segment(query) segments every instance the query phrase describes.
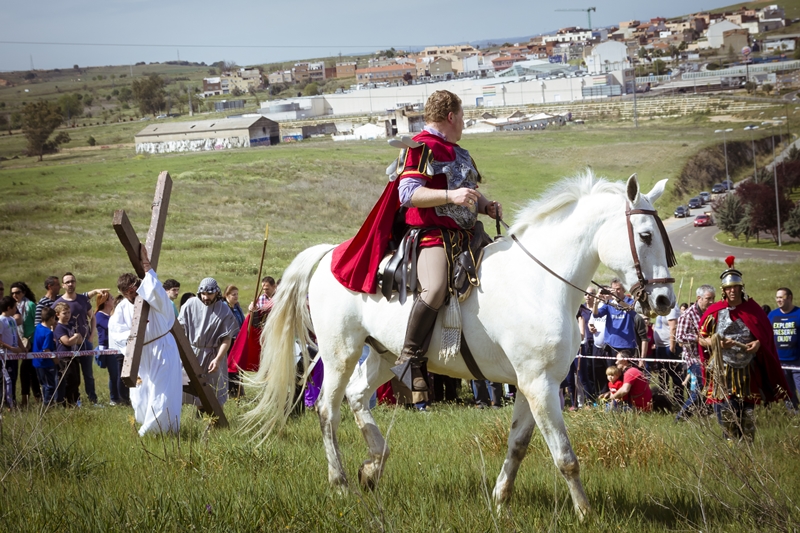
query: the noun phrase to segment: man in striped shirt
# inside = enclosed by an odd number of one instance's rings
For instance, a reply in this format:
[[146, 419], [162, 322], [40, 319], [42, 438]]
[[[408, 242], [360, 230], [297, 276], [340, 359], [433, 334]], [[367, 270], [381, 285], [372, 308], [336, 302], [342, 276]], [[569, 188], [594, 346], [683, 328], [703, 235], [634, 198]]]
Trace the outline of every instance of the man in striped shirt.
[[[676, 332], [676, 340], [683, 348], [682, 354], [690, 379], [696, 383], [702, 384], [700, 361], [698, 353], [698, 335], [701, 317], [709, 306], [715, 301], [715, 289], [710, 285], [701, 285], [696, 292], [696, 301], [678, 318]], [[688, 414], [688, 410], [700, 400], [699, 390], [690, 390], [689, 397], [676, 419], [682, 419]]]

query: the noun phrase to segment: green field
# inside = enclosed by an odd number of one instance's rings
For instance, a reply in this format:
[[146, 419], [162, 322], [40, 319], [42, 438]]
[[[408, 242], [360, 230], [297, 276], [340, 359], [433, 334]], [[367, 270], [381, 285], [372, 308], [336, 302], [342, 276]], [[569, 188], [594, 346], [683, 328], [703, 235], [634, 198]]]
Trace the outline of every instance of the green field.
[[[227, 430], [211, 430], [186, 406], [179, 438], [138, 437], [129, 409], [84, 407], [78, 410], [54, 409], [40, 418], [35, 411], [4, 416], [0, 462], [4, 531], [177, 531], [378, 531], [385, 532], [574, 531], [793, 531], [800, 517], [795, 496], [800, 485], [800, 435], [796, 421], [781, 408], [759, 409], [756, 445], [724, 443], [714, 421], [705, 417], [677, 426], [669, 415], [614, 415], [595, 408], [565, 415], [593, 513], [583, 525], [576, 519], [566, 487], [537, 431], [517, 479], [515, 495], [508, 510], [496, 514], [488, 498], [504, 456], [512, 408], [482, 411], [461, 406], [436, 406], [427, 414], [387, 407], [376, 408], [376, 420], [384, 431], [391, 427], [388, 442], [392, 452], [383, 479], [374, 493], [360, 493], [355, 472], [366, 456], [365, 444], [346, 406], [339, 434], [345, 468], [353, 485], [351, 493], [342, 495], [330, 489], [317, 416], [313, 412], [291, 419], [283, 434], [258, 448], [236, 430], [241, 407], [230, 401], [225, 407], [234, 426]], [[97, 369], [98, 392], [103, 382]]]
[[[714, 423], [675, 425], [669, 415], [610, 416], [597, 410], [568, 414], [567, 421], [594, 513], [585, 526], [576, 520], [564, 485], [538, 434], [521, 469], [511, 513], [494, 514], [487, 498], [504, 456], [511, 410], [481, 411], [459, 407], [437, 407], [428, 415], [379, 407], [377, 419], [393, 450], [383, 483], [375, 494], [336, 495], [328, 487], [319, 427], [313, 412], [291, 422], [283, 435], [257, 448], [236, 430], [243, 407], [230, 402], [226, 407], [232, 430], [211, 430], [186, 407], [180, 439], [137, 438], [130, 410], [122, 408], [55, 410], [40, 418], [33, 412], [4, 414], [0, 439], [3, 530], [125, 531], [540, 531], [786, 530], [800, 519], [794, 496], [800, 488], [798, 424], [780, 409], [759, 410], [759, 436], [754, 447], [722, 444]], [[145, 235], [157, 174], [167, 169], [175, 180], [158, 275], [177, 278], [191, 292], [202, 277], [213, 276], [222, 284], [237, 283], [245, 301], [254, 289], [265, 222], [271, 226], [265, 273], [278, 277], [297, 252], [313, 243], [341, 241], [353, 235], [385, 185], [384, 169], [397, 153], [383, 142], [336, 143], [328, 141], [212, 153], [136, 156], [131, 147], [66, 151], [36, 163], [31, 157], [4, 161], [0, 167], [0, 280], [26, 280], [40, 297], [43, 278], [70, 270], [78, 277], [79, 290], [114, 286], [117, 275], [131, 269], [110, 225], [114, 209], [125, 208], [140, 236]], [[536, 133], [509, 133], [464, 138], [463, 145], [471, 151], [484, 177], [483, 193], [503, 202], [510, 223], [516, 209], [556, 180], [591, 167], [599, 174], [620, 181], [637, 171], [646, 191], [659, 179], [676, 177], [689, 157], [715, 140], [712, 131], [721, 126], [692, 118], [647, 122], [637, 130], [626, 124], [573, 126]], [[749, 293], [762, 303], [771, 303], [777, 285], [800, 286], [800, 269], [770, 263], [742, 262]], [[689, 300], [689, 285], [715, 284], [722, 265], [683, 256], [672, 273], [683, 285], [681, 301]], [[340, 434], [345, 462], [351, 481], [366, 452], [359, 432], [346, 409]], [[95, 369], [100, 401], [108, 401], [103, 370]], [[657, 205], [669, 213], [678, 201], [666, 195]], [[597, 279], [607, 281], [611, 273], [602, 268]], [[2, 151], [9, 137], [0, 137]]]
[[[159, 171], [168, 170], [175, 181], [159, 271], [162, 278], [175, 277], [189, 290], [204, 276], [215, 276], [221, 284], [234, 283], [247, 294], [254, 289], [264, 225], [270, 223], [270, 235], [265, 272], [277, 278], [300, 249], [321, 242], [339, 242], [353, 236], [385, 185], [384, 169], [397, 153], [383, 142], [336, 143], [328, 141], [219, 152], [165, 155], [136, 155], [131, 147], [65, 151], [36, 163], [32, 157], [4, 161], [0, 167], [0, 232], [5, 252], [0, 258], [0, 278], [4, 281], [26, 280], [36, 292], [45, 276], [72, 270], [85, 290], [95, 286], [113, 287], [117, 276], [130, 267], [110, 225], [114, 209], [125, 209], [141, 236], [149, 224], [149, 209]], [[620, 181], [636, 171], [646, 191], [659, 179], [676, 177], [689, 157], [716, 139], [711, 132], [720, 125], [678, 119], [648, 122], [636, 130], [628, 125], [572, 126], [540, 133], [512, 133], [466, 137], [462, 144], [470, 149], [484, 177], [483, 193], [502, 202], [510, 222], [516, 210], [559, 178], [576, 174], [591, 166], [597, 174]], [[657, 207], [669, 213], [679, 201], [670, 197], [670, 188]], [[9, 137], [0, 137], [0, 151], [8, 150]]]

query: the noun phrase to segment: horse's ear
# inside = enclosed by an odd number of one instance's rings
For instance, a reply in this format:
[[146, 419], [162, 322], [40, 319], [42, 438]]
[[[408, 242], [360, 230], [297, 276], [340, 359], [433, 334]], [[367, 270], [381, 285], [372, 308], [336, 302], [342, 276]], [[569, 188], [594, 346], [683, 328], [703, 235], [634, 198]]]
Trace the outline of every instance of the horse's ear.
[[639, 200], [640, 194], [639, 184], [637, 179], [637, 175], [634, 173], [628, 178], [626, 187], [627, 197], [632, 206], [637, 204]]
[[663, 179], [658, 182], [649, 193], [645, 195], [648, 199], [650, 203], [654, 205], [656, 201], [660, 198], [664, 191], [668, 179]]

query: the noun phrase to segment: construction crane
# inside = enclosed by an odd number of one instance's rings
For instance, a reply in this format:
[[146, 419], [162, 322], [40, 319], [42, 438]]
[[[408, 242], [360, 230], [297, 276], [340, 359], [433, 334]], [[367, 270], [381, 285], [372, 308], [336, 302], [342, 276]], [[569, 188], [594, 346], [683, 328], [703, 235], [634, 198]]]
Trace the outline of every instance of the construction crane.
[[583, 8], [563, 9], [557, 9], [554, 11], [584, 11], [587, 13], [588, 21], [588, 28], [591, 32], [592, 28], [591, 19], [591, 12], [594, 11], [596, 12], [596, 7], [591, 7], [587, 8]]

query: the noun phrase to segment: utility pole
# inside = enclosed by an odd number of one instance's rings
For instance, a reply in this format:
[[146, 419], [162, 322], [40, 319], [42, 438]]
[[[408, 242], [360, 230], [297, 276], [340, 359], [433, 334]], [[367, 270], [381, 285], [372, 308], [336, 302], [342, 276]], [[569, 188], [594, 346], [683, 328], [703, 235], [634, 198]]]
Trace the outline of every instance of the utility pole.
[[188, 87], [187, 88], [188, 100], [189, 112], [189, 116], [193, 116], [192, 99], [191, 100], [192, 87], [190, 86]]

